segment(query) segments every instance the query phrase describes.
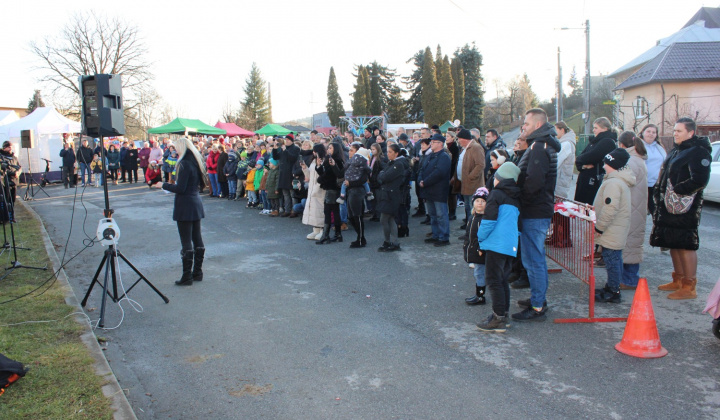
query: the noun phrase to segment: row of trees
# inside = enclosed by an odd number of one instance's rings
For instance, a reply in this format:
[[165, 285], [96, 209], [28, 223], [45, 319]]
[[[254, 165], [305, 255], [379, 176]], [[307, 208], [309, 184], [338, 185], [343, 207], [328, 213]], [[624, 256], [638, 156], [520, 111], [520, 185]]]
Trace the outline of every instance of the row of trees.
[[[357, 116], [385, 114], [390, 122], [424, 121], [429, 124], [442, 124], [446, 121], [458, 119], [468, 127], [482, 127], [484, 102], [482, 89], [483, 81], [480, 69], [482, 65], [482, 57], [474, 44], [465, 46], [455, 51], [452, 59], [442, 55], [441, 46], [437, 46], [437, 53], [434, 57], [430, 47], [417, 52], [408, 62], [413, 62], [415, 69], [410, 76], [402, 77], [403, 89], [396, 83], [397, 75], [396, 70], [374, 62], [367, 65], [356, 65], [354, 75], [356, 81], [351, 102], [353, 114]], [[339, 94], [335, 70], [331, 67], [327, 92], [328, 100], [327, 109], [331, 124], [337, 126], [341, 116], [345, 115], [342, 98]], [[403, 93], [411, 93], [407, 99], [403, 98]]]

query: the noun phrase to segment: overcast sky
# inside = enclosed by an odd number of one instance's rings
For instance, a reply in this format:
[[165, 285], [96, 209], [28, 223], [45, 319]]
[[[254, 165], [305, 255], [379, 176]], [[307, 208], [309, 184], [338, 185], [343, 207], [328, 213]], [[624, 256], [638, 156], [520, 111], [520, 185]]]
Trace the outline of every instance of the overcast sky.
[[502, 83], [526, 71], [534, 89], [542, 101], [554, 96], [558, 48], [562, 50], [563, 77], [566, 82], [574, 65], [580, 79], [585, 72], [585, 36], [582, 30], [558, 31], [560, 27], [580, 28], [586, 19], [590, 19], [591, 37], [591, 69], [593, 75], [612, 72], [652, 46], [660, 39], [678, 31], [701, 6], [719, 6], [705, 1], [610, 0], [504, 1], [456, 0], [375, 0], [351, 1], [340, 0], [184, 1], [88, 1], [82, 0], [42, 1], [16, 2], [4, 8], [0, 36], [4, 43], [4, 59], [0, 71], [0, 106], [25, 107], [34, 89], [43, 88], [37, 81], [40, 74], [32, 68], [37, 63], [28, 48], [29, 42], [55, 36], [73, 13], [93, 8], [110, 16], [117, 16], [139, 27], [146, 43], [155, 79], [153, 84], [162, 97], [185, 116], [214, 124], [220, 118], [223, 105], [228, 102], [237, 107], [243, 98], [242, 90], [253, 61], [257, 63], [267, 81], [271, 83], [274, 120], [280, 122], [303, 117], [325, 110], [329, 68], [334, 65], [345, 109], [350, 110], [350, 94], [353, 89], [353, 65], [377, 61], [407, 76], [412, 68], [406, 62], [417, 51], [430, 45], [434, 54], [438, 43], [448, 55], [463, 44], [475, 42], [483, 57], [482, 75], [485, 79], [486, 100], [495, 97], [495, 79]]

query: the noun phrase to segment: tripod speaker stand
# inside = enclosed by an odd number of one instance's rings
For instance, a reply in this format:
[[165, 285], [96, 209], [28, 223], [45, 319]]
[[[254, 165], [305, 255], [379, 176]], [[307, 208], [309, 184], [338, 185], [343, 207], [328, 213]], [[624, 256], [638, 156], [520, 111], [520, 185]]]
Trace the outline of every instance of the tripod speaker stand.
[[[97, 231], [97, 237], [101, 244], [108, 246], [81, 304], [84, 308], [96, 283], [103, 289], [98, 327], [104, 327], [106, 302], [108, 296], [115, 302], [119, 302], [141, 281], [145, 282], [153, 291], [163, 299], [165, 303], [169, 303], [169, 299], [164, 295], [117, 249], [117, 243], [120, 238], [120, 231], [118, 226], [112, 218], [113, 211], [110, 207], [107, 183], [107, 173], [105, 152], [103, 138], [100, 136], [101, 152], [101, 159], [105, 205], [104, 213], [105, 218], [101, 219]], [[117, 272], [116, 267], [119, 267], [120, 260], [126, 263], [139, 277], [122, 295], [118, 295]], [[102, 283], [98, 280], [100, 273], [104, 269], [104, 282]]]
[[[28, 171], [29, 173], [26, 177], [26, 190], [24, 196], [24, 200], [27, 201], [32, 200], [36, 194], [35, 187], [36, 185], [49, 199], [49, 195], [40, 184], [35, 181], [33, 177], [30, 156], [30, 149], [35, 147], [35, 139], [32, 130], [21, 130], [21, 147], [27, 150], [28, 164]], [[29, 181], [27, 180], [28, 176], [29, 174]]]

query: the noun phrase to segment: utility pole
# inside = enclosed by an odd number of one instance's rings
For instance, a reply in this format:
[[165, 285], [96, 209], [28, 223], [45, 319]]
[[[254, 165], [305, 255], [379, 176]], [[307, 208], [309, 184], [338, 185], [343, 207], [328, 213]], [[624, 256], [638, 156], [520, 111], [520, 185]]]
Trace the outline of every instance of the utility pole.
[[592, 132], [591, 129], [592, 125], [591, 120], [590, 110], [591, 102], [591, 84], [590, 61], [590, 32], [589, 19], [585, 21], [586, 44], [586, 71], [585, 94], [585, 106], [586, 110], [585, 117], [585, 134], [588, 135]]
[[564, 111], [563, 106], [563, 91], [562, 74], [562, 70], [560, 56], [560, 47], [558, 47], [557, 55], [558, 57], [558, 72], [557, 85], [558, 83], [556, 106], [556, 122], [559, 122], [563, 120]]

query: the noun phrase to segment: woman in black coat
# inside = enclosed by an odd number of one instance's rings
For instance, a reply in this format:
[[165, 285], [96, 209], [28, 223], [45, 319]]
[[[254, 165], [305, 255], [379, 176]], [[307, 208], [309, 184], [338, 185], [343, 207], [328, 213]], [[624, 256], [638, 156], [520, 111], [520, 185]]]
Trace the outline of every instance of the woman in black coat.
[[[380, 143], [375, 143], [370, 147], [371, 155], [370, 162], [371, 172], [369, 181], [369, 185], [374, 196], [376, 192], [380, 187], [380, 184], [378, 178], [379, 173], [384, 169], [388, 162]], [[369, 209], [373, 214], [371, 221], [379, 221], [379, 214], [376, 208], [376, 202], [370, 201], [368, 203]]]
[[173, 220], [177, 222], [181, 243], [181, 257], [183, 268], [182, 278], [175, 282], [178, 285], [192, 285], [193, 281], [199, 281], [203, 280], [202, 265], [204, 259], [205, 249], [201, 233], [201, 220], [204, 216], [204, 209], [199, 194], [199, 190], [209, 183], [203, 163], [203, 158], [189, 139], [182, 137], [175, 144], [179, 159], [176, 165], [176, 184], [163, 183], [162, 188], [176, 194], [174, 203]]
[[378, 174], [377, 179], [380, 185], [376, 195], [377, 205], [377, 210], [380, 214], [380, 221], [383, 229], [384, 239], [383, 245], [377, 250], [380, 252], [390, 252], [400, 250], [400, 246], [398, 240], [398, 229], [395, 220], [395, 216], [401, 204], [404, 195], [402, 191], [409, 169], [409, 165], [404, 158], [399, 160], [400, 148], [397, 144], [392, 143], [388, 145], [387, 153], [389, 161], [383, 170]]
[[[340, 187], [339, 180], [342, 180], [344, 172], [344, 157], [341, 149], [333, 144], [328, 144], [327, 153], [323, 158], [317, 151], [318, 156], [316, 164], [316, 171], [318, 174], [318, 182], [321, 188], [326, 191], [324, 202], [324, 226], [322, 238], [315, 243], [320, 245], [332, 242], [342, 242], [341, 223], [338, 200]], [[329, 234], [331, 222], [334, 222], [335, 232], [335, 236], [331, 239]]]
[[346, 186], [348, 220], [357, 234], [357, 239], [350, 244], [350, 248], [360, 248], [366, 246], [366, 240], [364, 236], [365, 226], [363, 216], [366, 191], [363, 185], [368, 182], [371, 170], [367, 163], [370, 155], [368, 150], [364, 148], [358, 143], [353, 143], [349, 149], [349, 162], [346, 169], [346, 178], [344, 182]]
[[224, 145], [220, 144], [218, 148], [220, 154], [218, 158], [217, 165], [217, 178], [220, 185], [220, 198], [227, 198], [229, 195], [229, 190], [228, 181], [227, 177], [224, 172], [224, 167], [228, 160], [228, 155]]
[[133, 175], [136, 183], [138, 182], [138, 168], [139, 152], [136, 147], [134, 142], [130, 141], [128, 151], [127, 149], [126, 159], [123, 165], [127, 170], [128, 174], [128, 178], [129, 183], [133, 183]]
[[[709, 180], [712, 147], [707, 137], [699, 137], [695, 136], [696, 124], [691, 118], [680, 118], [674, 126], [674, 147], [667, 156], [653, 191], [655, 210], [653, 214], [653, 227], [650, 238], [650, 246], [669, 248], [674, 270], [671, 283], [661, 285], [657, 289], [665, 291], [673, 291], [667, 298], [674, 299], [696, 299], [697, 250], [699, 246], [698, 230], [703, 200], [703, 191]], [[673, 188], [675, 194], [686, 200], [686, 207], [679, 203], [674, 207], [667, 197], [673, 197], [668, 188]]]
[[576, 187], [574, 199], [576, 201], [592, 205], [603, 178], [605, 172], [603, 168], [603, 158], [609, 153], [617, 148], [617, 133], [613, 131], [609, 119], [602, 117], [595, 120], [593, 124], [593, 130], [594, 136], [589, 137], [589, 143], [582, 152], [576, 159], [576, 166], [579, 172]]

